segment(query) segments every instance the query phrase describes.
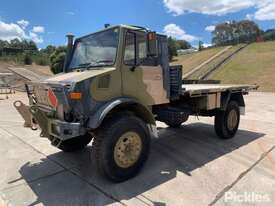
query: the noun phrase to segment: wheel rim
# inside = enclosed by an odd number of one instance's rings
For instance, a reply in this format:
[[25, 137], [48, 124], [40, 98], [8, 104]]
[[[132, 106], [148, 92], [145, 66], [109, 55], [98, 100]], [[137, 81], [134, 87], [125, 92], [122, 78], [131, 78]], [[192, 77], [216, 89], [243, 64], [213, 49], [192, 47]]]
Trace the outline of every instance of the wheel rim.
[[235, 129], [238, 123], [238, 115], [236, 111], [237, 110], [231, 110], [228, 115], [227, 123], [228, 129], [232, 131], [233, 130]]
[[140, 136], [135, 132], [127, 132], [120, 137], [117, 142], [114, 149], [114, 159], [117, 165], [122, 168], [126, 168], [130, 167], [136, 163], [139, 158], [142, 148], [142, 142]]

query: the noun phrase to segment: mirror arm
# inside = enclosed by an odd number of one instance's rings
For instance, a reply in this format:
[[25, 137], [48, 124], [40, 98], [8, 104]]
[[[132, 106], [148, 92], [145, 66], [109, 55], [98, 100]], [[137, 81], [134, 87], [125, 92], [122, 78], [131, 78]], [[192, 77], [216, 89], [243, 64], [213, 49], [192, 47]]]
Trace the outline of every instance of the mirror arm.
[[141, 66], [144, 62], [144, 60], [140, 62], [137, 64], [136, 62], [135, 65], [134, 65], [129, 69], [133, 72], [134, 72], [136, 68], [136, 67]]

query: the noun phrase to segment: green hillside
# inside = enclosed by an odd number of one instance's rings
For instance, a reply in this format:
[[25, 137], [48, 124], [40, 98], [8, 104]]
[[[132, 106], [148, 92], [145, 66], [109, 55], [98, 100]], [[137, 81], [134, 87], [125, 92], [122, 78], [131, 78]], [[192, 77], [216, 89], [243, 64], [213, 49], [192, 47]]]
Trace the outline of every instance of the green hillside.
[[224, 49], [226, 47], [216, 47], [218, 48], [214, 48], [206, 49], [202, 51], [190, 54], [181, 55], [177, 57], [175, 57], [173, 63], [172, 61], [172, 65], [176, 65], [178, 64], [183, 65], [183, 73], [186, 73], [190, 71], [216, 54]]
[[213, 60], [201, 67], [198, 71], [194, 72], [191, 76], [188, 77], [188, 79], [199, 79], [201, 78], [210, 71], [222, 62], [231, 55], [244, 46], [246, 46], [243, 44], [239, 44], [235, 46], [233, 46], [223, 53], [217, 57], [213, 59]]
[[[266, 91], [275, 92], [275, 41], [271, 41], [267, 42], [259, 43], [254, 43], [248, 46], [235, 55], [228, 61], [211, 74], [207, 79], [213, 79], [220, 80], [224, 83], [233, 84], [257, 84], [260, 86], [259, 91]], [[216, 54], [224, 49], [226, 47], [218, 47], [204, 50], [196, 53], [178, 56], [172, 64], [180, 64], [183, 66], [183, 70], [184, 74], [192, 70]], [[219, 61], [231, 52], [237, 49], [241, 45], [233, 46], [233, 47], [223, 54], [209, 63], [205, 65], [197, 71], [192, 74], [189, 78], [193, 79], [197, 79], [205, 72], [215, 65]]]
[[218, 79], [222, 81], [222, 83], [252, 84], [256, 84], [260, 85], [260, 91], [271, 91], [275, 92], [275, 40], [270, 42], [258, 43], [253, 43], [237, 54], [229, 61], [221, 67], [211, 75], [210, 79]]

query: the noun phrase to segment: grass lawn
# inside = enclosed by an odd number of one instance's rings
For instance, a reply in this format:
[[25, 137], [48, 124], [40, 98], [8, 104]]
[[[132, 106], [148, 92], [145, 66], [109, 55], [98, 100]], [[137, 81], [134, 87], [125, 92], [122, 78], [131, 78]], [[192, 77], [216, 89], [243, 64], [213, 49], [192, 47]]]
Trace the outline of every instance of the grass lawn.
[[275, 92], [275, 40], [270, 42], [258, 43], [254, 43], [250, 45], [243, 50], [235, 56], [228, 62], [216, 71], [212, 75], [209, 79], [217, 79], [222, 81], [222, 83], [245, 84], [257, 84], [260, 86], [259, 91], [269, 91]]
[[211, 61], [207, 64], [202, 67], [201, 68], [201, 69], [193, 73], [189, 78], [190, 79], [197, 79], [202, 77], [202, 75], [206, 74], [208, 72], [212, 69], [222, 61], [237, 50], [244, 45], [242, 44], [238, 44], [240, 45], [233, 46], [222, 54], [217, 57]]
[[206, 49], [200, 52], [198, 52], [190, 54], [181, 55], [177, 57], [176, 56], [171, 64], [174, 65], [182, 65], [183, 67], [183, 73], [186, 73], [190, 71], [213, 56], [225, 48], [226, 47], [218, 47], [216, 48]]

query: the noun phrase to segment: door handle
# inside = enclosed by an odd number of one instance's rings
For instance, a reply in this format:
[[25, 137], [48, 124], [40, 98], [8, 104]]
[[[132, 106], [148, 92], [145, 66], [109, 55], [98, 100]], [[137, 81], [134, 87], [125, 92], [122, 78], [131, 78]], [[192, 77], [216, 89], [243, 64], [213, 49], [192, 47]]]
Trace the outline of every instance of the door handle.
[[161, 75], [156, 75], [154, 79], [155, 80], [161, 80]]

